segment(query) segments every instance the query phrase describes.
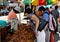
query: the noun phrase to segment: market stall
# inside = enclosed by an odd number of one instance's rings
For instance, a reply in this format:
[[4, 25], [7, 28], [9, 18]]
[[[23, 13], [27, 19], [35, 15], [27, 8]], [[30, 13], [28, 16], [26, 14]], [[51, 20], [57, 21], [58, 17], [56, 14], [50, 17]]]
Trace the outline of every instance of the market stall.
[[31, 25], [21, 24], [18, 29], [18, 31], [17, 31], [11, 35], [9, 33], [6, 37], [7, 42], [9, 41], [10, 42], [34, 42], [35, 38], [34, 34], [31, 29], [30, 26]]

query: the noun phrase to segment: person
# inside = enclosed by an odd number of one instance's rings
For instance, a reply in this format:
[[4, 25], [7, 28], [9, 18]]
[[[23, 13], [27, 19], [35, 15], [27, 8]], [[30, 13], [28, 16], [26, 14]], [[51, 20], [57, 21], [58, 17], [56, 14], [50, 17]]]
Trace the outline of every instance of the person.
[[52, 5], [50, 8], [50, 12], [53, 10]]
[[7, 6], [4, 6], [2, 10], [1, 8], [1, 11], [2, 15], [8, 15], [9, 11]]
[[47, 6], [46, 10], [50, 13], [50, 10]]
[[16, 14], [21, 12], [21, 8], [18, 6], [17, 6], [9, 12], [8, 16], [8, 20], [9, 22], [14, 18], [18, 18]]
[[[32, 19], [35, 24], [35, 29], [34, 30], [37, 41], [38, 42], [45, 42], [45, 33], [44, 29], [41, 31], [38, 30], [39, 24], [40, 23], [38, 17], [34, 14], [33, 14], [31, 9], [29, 8], [28, 7], [25, 11], [25, 15], [30, 18], [31, 18], [31, 21]], [[46, 28], [46, 27], [45, 26], [45, 28]]]
[[36, 6], [31, 6], [33, 14], [35, 14]]
[[[41, 18], [41, 15], [43, 19], [47, 21], [48, 21], [49, 17], [49, 13], [42, 5], [41, 8], [40, 6], [38, 10]], [[45, 39], [46, 37], [45, 42], [49, 42], [50, 38], [50, 33], [48, 27], [48, 25], [45, 30], [46, 34], [45, 32]]]
[[49, 24], [50, 36], [50, 42], [54, 42], [54, 33], [56, 26], [56, 21], [52, 14], [49, 14]]
[[58, 24], [57, 20], [59, 17], [58, 6], [56, 5], [54, 10], [51, 11], [51, 13], [55, 19], [56, 20], [57, 26], [55, 32], [55, 33], [58, 32]]

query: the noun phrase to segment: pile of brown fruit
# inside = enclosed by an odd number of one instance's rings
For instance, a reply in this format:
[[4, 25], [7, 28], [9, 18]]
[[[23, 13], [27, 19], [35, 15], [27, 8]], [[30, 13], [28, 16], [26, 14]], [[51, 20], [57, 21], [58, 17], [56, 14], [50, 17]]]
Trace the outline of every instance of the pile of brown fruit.
[[30, 28], [30, 26], [24, 25], [20, 25], [18, 29], [18, 31], [17, 31], [12, 35], [8, 34], [6, 38], [7, 42], [34, 42], [35, 37], [34, 34]]

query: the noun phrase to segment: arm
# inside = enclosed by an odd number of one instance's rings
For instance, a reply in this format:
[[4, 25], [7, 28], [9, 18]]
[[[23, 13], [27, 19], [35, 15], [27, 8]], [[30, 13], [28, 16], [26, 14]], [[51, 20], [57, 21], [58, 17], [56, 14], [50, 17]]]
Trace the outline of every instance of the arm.
[[60, 22], [60, 18], [59, 13], [58, 11], [58, 16], [57, 21]]
[[57, 20], [60, 24], [60, 16]]
[[39, 25], [39, 20], [34, 14], [32, 17], [33, 22], [34, 20], [35, 22], [35, 33], [38, 29]]

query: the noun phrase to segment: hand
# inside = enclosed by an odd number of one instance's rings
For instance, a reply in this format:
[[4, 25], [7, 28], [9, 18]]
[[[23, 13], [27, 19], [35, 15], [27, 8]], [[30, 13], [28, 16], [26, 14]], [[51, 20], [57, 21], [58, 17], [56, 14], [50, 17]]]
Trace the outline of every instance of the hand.
[[37, 37], [39, 35], [37, 30], [36, 32], [35, 30], [35, 36]]

